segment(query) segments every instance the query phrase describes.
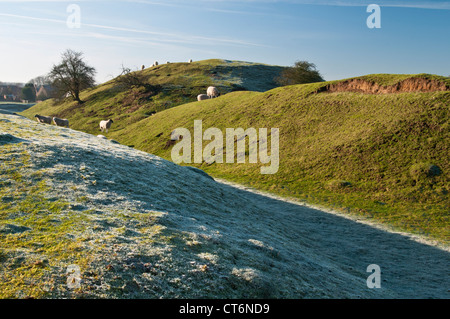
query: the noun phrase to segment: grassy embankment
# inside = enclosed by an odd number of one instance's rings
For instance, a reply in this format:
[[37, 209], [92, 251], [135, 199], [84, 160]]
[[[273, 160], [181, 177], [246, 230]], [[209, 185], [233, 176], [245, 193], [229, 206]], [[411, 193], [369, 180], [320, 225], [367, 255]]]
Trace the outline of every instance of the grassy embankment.
[[[172, 149], [165, 146], [173, 129], [183, 126], [193, 132], [194, 120], [203, 120], [203, 129], [214, 126], [225, 132], [225, 128], [280, 128], [280, 169], [275, 175], [261, 175], [259, 169], [262, 164], [188, 164], [199, 167], [214, 176], [293, 198], [375, 220], [400, 230], [422, 235], [445, 242], [449, 240], [449, 175], [450, 165], [448, 156], [450, 152], [449, 119], [450, 92], [411, 92], [388, 94], [368, 94], [349, 92], [317, 93], [323, 87], [340, 81], [328, 82], [277, 88], [264, 92], [233, 92], [212, 100], [189, 103], [158, 112], [150, 117], [142, 117], [139, 121], [121, 120], [130, 108], [119, 98], [124, 94], [102, 90], [102, 86], [84, 93], [93, 108], [97, 108], [95, 116], [91, 116], [87, 108], [76, 109], [65, 104], [58, 106], [43, 104], [35, 107], [24, 113], [30, 117], [38, 111], [50, 111], [70, 118], [74, 128], [97, 134], [91, 126], [98, 121], [102, 108], [109, 108], [117, 124], [107, 136], [122, 143], [170, 159]], [[392, 85], [412, 77], [442, 81], [450, 88], [449, 78], [426, 75], [383, 75], [367, 75], [359, 78], [382, 85]], [[109, 107], [104, 101], [111, 101]]]
[[29, 110], [22, 113], [30, 119], [36, 114], [66, 118], [70, 119], [70, 126], [75, 129], [97, 135], [99, 132], [98, 121], [110, 118], [114, 120], [114, 129], [119, 130], [145, 119], [157, 112], [190, 102], [197, 101], [197, 94], [206, 94], [207, 87], [213, 85], [217, 87], [221, 94], [242, 90], [259, 91], [266, 91], [277, 86], [274, 80], [283, 68], [278, 66], [273, 66], [255, 63], [213, 59], [187, 63], [177, 63], [163, 64], [140, 71], [134, 71], [141, 79], [142, 83], [151, 84], [151, 88], [139, 87], [129, 87], [111, 80], [81, 93], [81, 98], [85, 103], [80, 105], [70, 99], [62, 101], [49, 100], [39, 103]]

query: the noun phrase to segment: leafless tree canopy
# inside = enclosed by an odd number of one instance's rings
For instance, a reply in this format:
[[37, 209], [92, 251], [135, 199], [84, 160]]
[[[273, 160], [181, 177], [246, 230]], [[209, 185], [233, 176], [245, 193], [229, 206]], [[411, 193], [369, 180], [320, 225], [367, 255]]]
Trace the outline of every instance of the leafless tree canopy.
[[62, 61], [58, 64], [53, 66], [48, 76], [51, 81], [53, 86], [57, 91], [60, 97], [66, 96], [68, 94], [76, 101], [82, 103], [80, 96], [81, 91], [90, 87], [94, 86], [95, 82], [94, 75], [95, 77], [96, 72], [95, 68], [88, 66], [83, 60], [83, 52], [76, 52], [69, 49], [62, 54]]

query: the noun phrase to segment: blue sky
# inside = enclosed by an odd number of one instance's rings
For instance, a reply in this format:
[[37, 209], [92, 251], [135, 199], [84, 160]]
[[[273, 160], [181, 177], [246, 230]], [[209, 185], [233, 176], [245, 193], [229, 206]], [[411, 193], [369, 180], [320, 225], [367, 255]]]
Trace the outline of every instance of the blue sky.
[[[42, 1], [0, 0], [0, 82], [26, 82], [34, 77], [46, 74], [54, 63], [60, 62], [61, 53], [67, 49], [83, 52], [87, 62], [97, 69], [97, 81], [101, 83], [119, 74], [122, 64], [135, 70], [142, 65], [150, 66], [155, 60], [161, 63], [219, 58], [288, 66], [299, 60], [314, 62], [326, 80], [333, 80], [374, 73], [430, 73], [450, 76], [450, 1], [364, 1], [344, 0], [340, 1], [324, 0], [315, 1], [301, 0], [250, 0], [244, 1], [222, 0], [208, 1], [198, 0], [182, 1], [178, 0], [82, 1]], [[381, 29], [368, 29], [366, 21], [370, 14], [365, 10], [370, 3], [378, 4], [381, 9]], [[70, 4], [76, 4], [80, 10], [80, 28], [68, 28], [67, 21], [72, 12], [66, 12]]]

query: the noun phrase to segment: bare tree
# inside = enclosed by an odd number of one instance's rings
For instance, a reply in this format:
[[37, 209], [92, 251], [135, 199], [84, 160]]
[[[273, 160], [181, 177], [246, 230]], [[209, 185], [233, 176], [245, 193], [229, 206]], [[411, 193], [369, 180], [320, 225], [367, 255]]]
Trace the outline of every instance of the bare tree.
[[143, 96], [150, 97], [160, 92], [162, 88], [161, 85], [154, 85], [150, 83], [147, 76], [141, 70], [133, 71], [129, 68], [125, 67], [121, 65], [122, 71], [120, 75], [114, 78], [114, 82], [117, 86], [130, 92], [133, 91], [135, 92], [140, 91]]
[[121, 67], [122, 71], [119, 76], [117, 76], [114, 80], [114, 82], [121, 86], [127, 88], [125, 89], [130, 89], [134, 87], [145, 87], [148, 85], [147, 84], [144, 77], [141, 72], [137, 71], [133, 72], [130, 68], [125, 67], [122, 65]]
[[52, 86], [58, 91], [59, 96], [66, 96], [68, 93], [73, 99], [79, 103], [83, 102], [80, 98], [80, 92], [85, 89], [94, 86], [95, 82], [94, 75], [95, 77], [96, 72], [95, 68], [88, 66], [83, 60], [83, 52], [76, 52], [69, 49], [62, 54], [62, 61], [58, 64], [53, 66], [48, 76], [52, 82]]
[[43, 76], [39, 76], [34, 78], [27, 82], [30, 83], [31, 83], [35, 86], [50, 85], [51, 83], [51, 81], [47, 78], [49, 77], [45, 75]]

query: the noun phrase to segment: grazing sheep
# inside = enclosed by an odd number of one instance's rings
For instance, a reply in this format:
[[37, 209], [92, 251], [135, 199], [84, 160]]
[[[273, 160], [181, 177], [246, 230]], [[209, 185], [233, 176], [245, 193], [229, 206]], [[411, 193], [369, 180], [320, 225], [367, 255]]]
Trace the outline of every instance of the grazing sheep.
[[142, 65], [141, 68], [141, 70], [144, 70], [145, 69], [145, 65]]
[[37, 122], [42, 123], [51, 124], [52, 120], [52, 118], [47, 116], [43, 116], [36, 114], [35, 117], [37, 121]]
[[192, 63], [194, 61], [191, 59], [187, 62]]
[[170, 64], [169, 60], [168, 62], [167, 60], [166, 64]]
[[69, 121], [66, 119], [62, 119], [55, 117], [53, 117], [53, 122], [55, 125], [65, 127], [69, 127]]
[[199, 101], [209, 99], [211, 98], [206, 94], [200, 94], [197, 96], [197, 100]]
[[106, 120], [100, 121], [100, 130], [103, 131], [101, 132], [106, 131], [107, 134], [109, 128], [111, 127], [111, 123], [113, 123], [113, 120], [111, 119]]
[[210, 98], [214, 98], [219, 96], [220, 94], [217, 88], [212, 86], [209, 86], [207, 90], [207, 94]]
[[158, 64], [158, 61], [155, 61], [153, 65], [156, 66], [158, 66], [159, 62]]

